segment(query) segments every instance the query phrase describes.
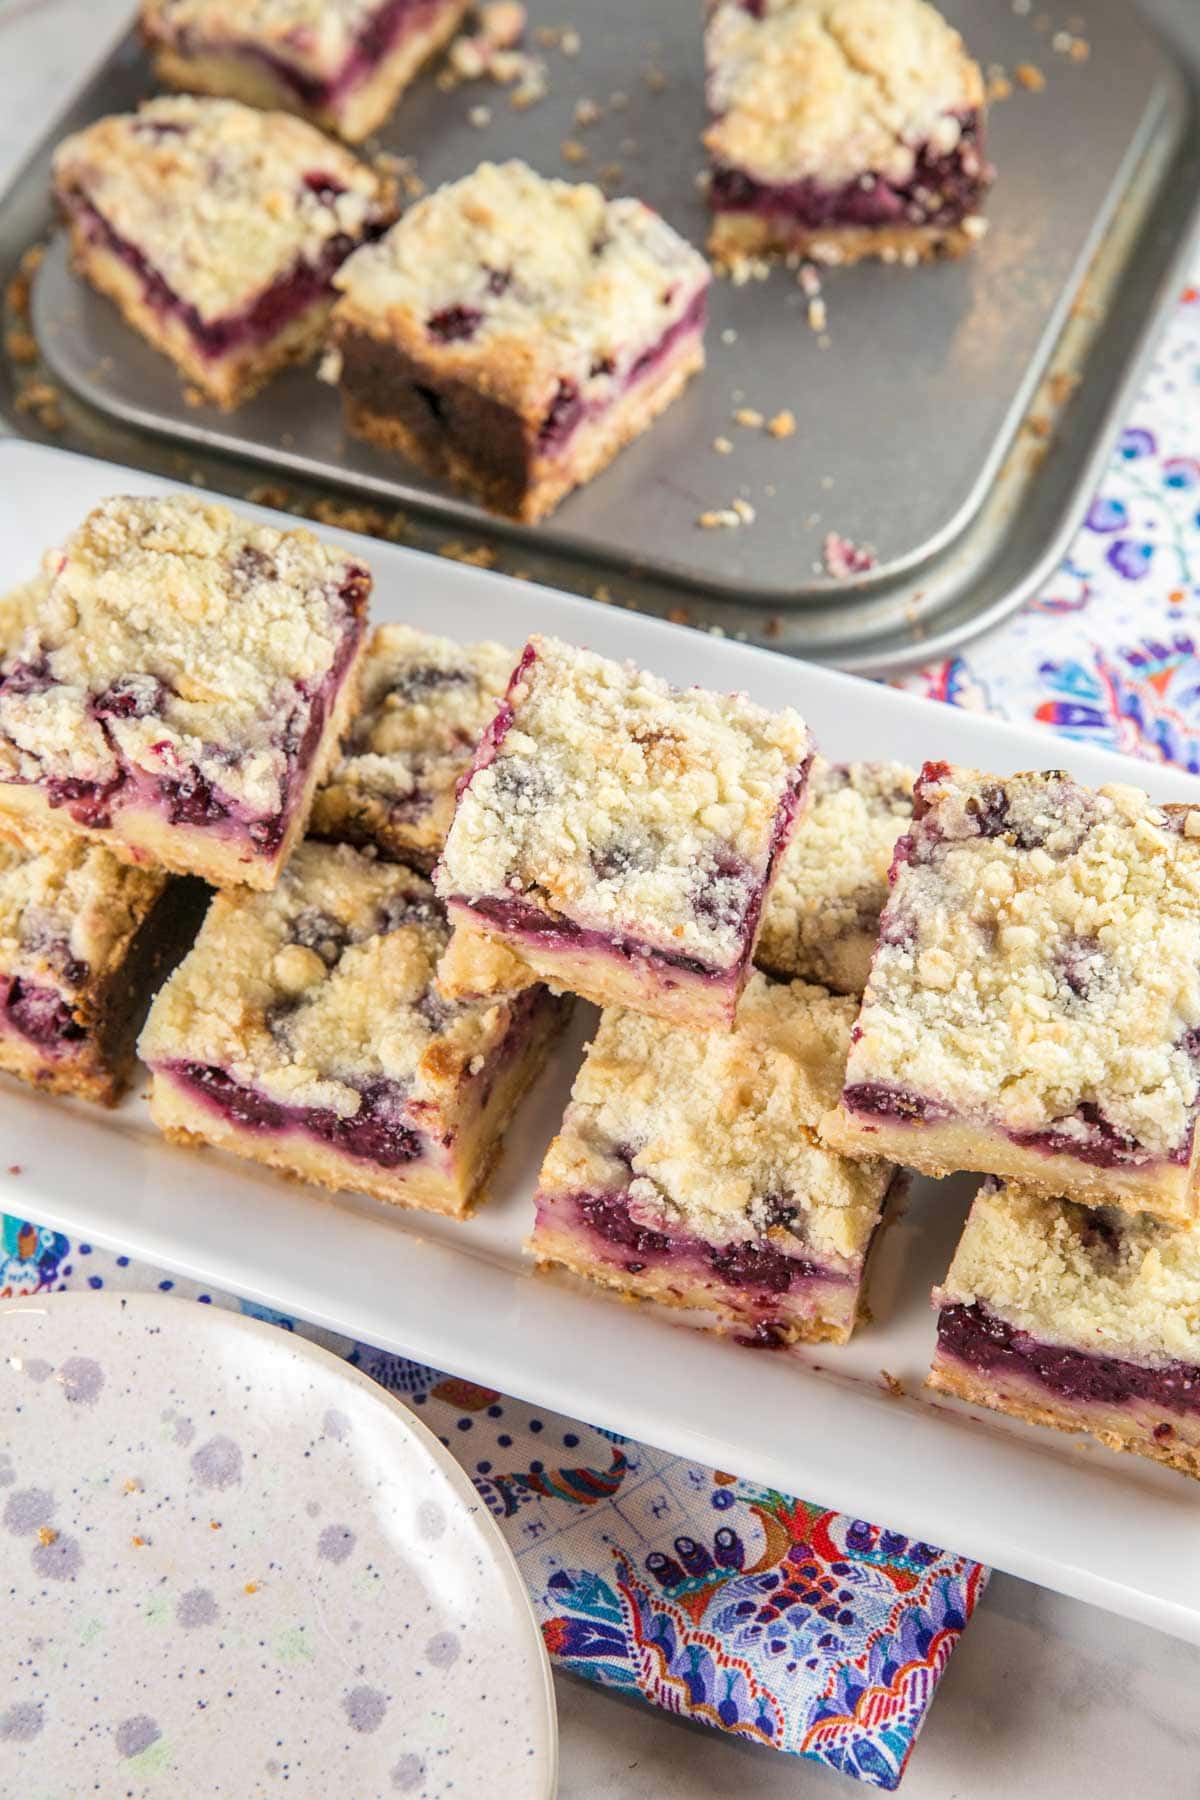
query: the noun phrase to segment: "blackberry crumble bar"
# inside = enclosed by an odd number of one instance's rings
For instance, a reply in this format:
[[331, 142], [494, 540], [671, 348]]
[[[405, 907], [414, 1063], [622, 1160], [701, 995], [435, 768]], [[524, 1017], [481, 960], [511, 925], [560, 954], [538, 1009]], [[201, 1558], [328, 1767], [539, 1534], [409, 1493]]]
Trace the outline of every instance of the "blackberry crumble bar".
[[1137, 1453], [1200, 1479], [1200, 1233], [1108, 1209], [1096, 1210], [988, 1181], [975, 1201], [945, 1283], [933, 1295], [938, 1311], [938, 1343], [928, 1386], [1033, 1423], [1089, 1433], [1113, 1450]]
[[155, 869], [135, 869], [118, 861], [106, 848], [79, 838], [64, 838], [39, 853], [0, 843], [0, 1069], [39, 1087], [112, 1106], [120, 1096], [133, 1069], [135, 1040], [152, 993], [166, 971], [182, 955], [200, 923], [207, 891], [199, 882], [177, 881]]
[[512, 651], [489, 641], [466, 646], [401, 625], [388, 624], [377, 629], [362, 666], [362, 707], [350, 726], [344, 753], [316, 798], [309, 833], [320, 838], [376, 846], [382, 852], [428, 870], [442, 849], [454, 810], [456, 784], [469, 768], [480, 736], [495, 714], [516, 658]]
[[702, 362], [709, 270], [703, 258], [640, 200], [608, 200], [596, 186], [544, 179], [519, 162], [491, 164], [419, 201], [381, 242], [359, 252], [340, 270], [328, 377], [340, 381], [348, 429], [417, 463], [429, 475], [447, 478], [493, 512], [530, 522], [544, 518], [569, 491], [587, 482], [669, 405]]
[[624, 1008], [604, 1011], [558, 1136], [546, 1156], [536, 1196], [537, 1220], [529, 1245], [543, 1264], [559, 1264], [628, 1296], [707, 1311], [749, 1345], [771, 1347], [801, 1340], [848, 1340], [860, 1315], [866, 1258], [896, 1171], [884, 1161], [851, 1161], [820, 1144], [816, 1126], [838, 1091], [854, 1015], [853, 1003], [801, 983], [779, 984], [755, 971], [746, 989], [733, 1032], [680, 1031]]
[[352, 142], [360, 142], [384, 122], [421, 65], [449, 40], [468, 9], [469, 0], [141, 0], [141, 28], [161, 81], [187, 92], [221, 95], [259, 107], [300, 113], [314, 124]]
[[283, 366], [312, 357], [322, 343], [333, 299], [332, 276], [351, 252], [388, 228], [398, 211], [393, 184], [300, 120], [217, 100], [165, 96], [144, 104], [136, 114], [106, 117], [62, 143], [54, 159], [57, 204], [66, 220], [75, 267], [94, 287], [114, 301], [130, 325], [171, 360], [204, 397], [227, 409], [238, 406]]
[[888, 890], [888, 874], [896, 842], [911, 821], [913, 770], [894, 763], [831, 764], [816, 756], [810, 782], [811, 804], [785, 852], [767, 900], [755, 961], [776, 976], [800, 977], [844, 994], [861, 994], [866, 984]]
[[709, 251], [722, 262], [776, 253], [843, 263], [871, 256], [907, 262], [960, 254], [985, 231], [981, 207], [992, 176], [984, 155], [985, 92], [979, 68], [967, 53], [960, 37], [926, 0], [718, 0], [710, 12], [705, 45], [711, 122], [705, 137], [711, 160], [708, 194], [712, 217]]
[[48, 830], [78, 830], [99, 838], [121, 857], [226, 884], [270, 888], [306, 823], [316, 785], [334, 755], [356, 693], [371, 576], [364, 566], [302, 529], [285, 530], [240, 519], [223, 506], [188, 496], [110, 499], [96, 508], [62, 548], [45, 559], [50, 582], [18, 649], [0, 665], [0, 828], [37, 847]]
[[694, 1027], [730, 1025], [748, 973], [764, 900], [804, 801], [811, 748], [807, 727], [791, 709], [771, 714], [743, 696], [673, 688], [657, 677], [548, 638], [533, 636], [513, 674], [504, 703], [482, 739], [465, 782], [434, 883], [447, 902], [456, 935], [439, 979], [448, 992], [484, 992], [538, 977], [604, 1005], [625, 1005]]
[[372, 859], [348, 845], [301, 844], [271, 895], [218, 894], [193, 949], [156, 1000], [139, 1047], [152, 1072], [151, 1113], [171, 1138], [206, 1143], [330, 1188], [361, 1192], [395, 1204], [462, 1216], [470, 1209], [499, 1151], [501, 1134], [566, 1017], [566, 1004], [538, 986], [509, 1001], [449, 1003], [435, 992], [432, 979], [449, 931], [429, 883], [414, 870]]
[[827, 1127], [843, 1150], [886, 1154], [933, 1175], [970, 1168], [1089, 1205], [1116, 1205], [1186, 1224], [1196, 1217], [1197, 1111], [1200, 1094], [1200, 808], [1156, 807], [1140, 791], [1120, 785], [1090, 790], [1061, 772], [995, 777], [931, 762], [916, 781], [913, 828], [897, 849], [894, 879], [846, 1073], [841, 1112]]

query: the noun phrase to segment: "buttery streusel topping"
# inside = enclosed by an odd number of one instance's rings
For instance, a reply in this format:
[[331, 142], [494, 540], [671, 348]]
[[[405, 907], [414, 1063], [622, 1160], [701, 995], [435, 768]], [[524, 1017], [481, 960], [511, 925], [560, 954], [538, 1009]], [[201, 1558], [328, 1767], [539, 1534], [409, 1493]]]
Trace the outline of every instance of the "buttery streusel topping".
[[762, 931], [755, 951], [756, 962], [778, 974], [804, 977], [845, 993], [861, 993], [865, 987], [888, 889], [888, 871], [896, 842], [911, 820], [913, 770], [895, 763], [830, 764], [817, 756], [810, 777], [811, 804], [785, 852], [766, 902]]
[[685, 1031], [626, 1009], [606, 1009], [575, 1085], [562, 1132], [550, 1148], [539, 1182], [546, 1191], [627, 1192], [638, 1223], [670, 1233], [673, 1229], [719, 1245], [770, 1235], [784, 1249], [851, 1261], [864, 1254], [894, 1169], [880, 1160], [853, 1162], [822, 1146], [815, 1125], [838, 1091], [855, 1011], [853, 1002], [800, 983], [773, 983], [756, 971], [743, 994], [734, 1032]]
[[469, 766], [479, 737], [495, 714], [516, 659], [514, 652], [492, 642], [464, 645], [402, 625], [390, 624], [378, 628], [362, 666], [362, 708], [353, 722], [343, 755], [315, 800], [310, 831], [321, 836], [376, 843], [401, 855], [406, 849], [430, 857], [442, 849], [454, 810], [456, 782]]
[[846, 1083], [884, 1084], [926, 1097], [955, 1114], [1019, 1134], [1052, 1128], [1085, 1146], [1097, 1115], [1153, 1156], [1169, 1156], [1186, 1145], [1198, 1094], [1200, 1007], [1200, 810], [1161, 809], [1131, 787], [1086, 788], [1058, 772], [995, 777], [929, 764], [916, 784], [916, 820], [892, 887]]
[[19, 647], [0, 673], [0, 776], [2, 780], [112, 782], [127, 764], [152, 779], [178, 778], [195, 768], [220, 792], [260, 817], [278, 813], [314, 696], [344, 647], [371, 581], [363, 566], [303, 529], [286, 530], [241, 519], [221, 505], [186, 495], [151, 499], [120, 497], [101, 502], [61, 549], [45, 557], [52, 580]]
[[56, 191], [68, 213], [79, 200], [86, 202], [118, 237], [138, 251], [184, 305], [193, 306], [205, 323], [241, 315], [267, 288], [300, 264], [318, 265], [339, 239], [358, 244], [370, 227], [382, 228], [397, 212], [391, 183], [303, 120], [281, 113], [268, 113], [231, 101], [182, 95], [155, 98], [134, 114], [109, 116], [64, 141], [53, 160]]
[[710, 107], [716, 116], [704, 139], [714, 158], [769, 184], [811, 178], [833, 187], [870, 172], [900, 184], [911, 178], [919, 151], [928, 144], [942, 155], [954, 150], [961, 137], [960, 115], [983, 106], [984, 90], [979, 68], [967, 53], [960, 36], [926, 0], [766, 0], [759, 16], [737, 0], [719, 0], [708, 24], [706, 39]]
[[810, 754], [808, 729], [792, 709], [771, 713], [742, 696], [672, 688], [657, 676], [537, 635], [531, 639], [505, 702], [513, 717], [491, 760], [478, 767], [462, 793], [435, 881], [444, 897], [517, 899], [580, 925], [697, 957], [716, 970], [734, 966], [745, 949], [750, 920], [766, 874], [776, 820]]
[[1150, 1363], [1167, 1357], [1200, 1365], [1200, 1231], [1110, 1209], [1088, 1209], [1065, 1200], [1038, 1197], [1022, 1188], [988, 1182], [976, 1198], [945, 1282], [935, 1295], [939, 1305], [980, 1303], [1026, 1333], [1048, 1342]]
[[34, 855], [0, 842], [0, 972], [72, 994], [109, 973], [166, 885], [167, 877], [160, 871], [121, 864], [105, 847], [78, 838], [65, 838]]
[[193, 41], [223, 46], [252, 43], [262, 45], [284, 61], [327, 78], [336, 76], [354, 49], [357, 37], [381, 11], [382, 0], [142, 0], [142, 24], [152, 41], [176, 42], [185, 35]]
[[608, 200], [596, 186], [543, 178], [519, 161], [487, 164], [419, 201], [380, 242], [366, 246], [344, 264], [334, 283], [343, 293], [334, 321], [395, 339], [444, 371], [483, 386], [490, 396], [520, 410], [542, 410], [557, 381], [570, 380], [586, 401], [618, 392], [633, 363], [684, 314], [710, 279], [707, 263], [662, 218], [636, 198]]
[[50, 587], [50, 576], [42, 573], [0, 597], [0, 659], [16, 649], [24, 632], [33, 620]]
[[182, 1061], [216, 1066], [282, 1105], [328, 1109], [347, 1119], [358, 1113], [363, 1084], [380, 1077], [409, 1086], [410, 1103], [452, 1098], [473, 1061], [495, 1049], [508, 1029], [510, 1014], [504, 1003], [446, 1002], [432, 992], [434, 972], [449, 932], [428, 881], [401, 865], [375, 861], [349, 846], [304, 842], [294, 851], [274, 891], [260, 894], [217, 894], [194, 948], [161, 992], [142, 1037], [139, 1053], [152, 1065]]

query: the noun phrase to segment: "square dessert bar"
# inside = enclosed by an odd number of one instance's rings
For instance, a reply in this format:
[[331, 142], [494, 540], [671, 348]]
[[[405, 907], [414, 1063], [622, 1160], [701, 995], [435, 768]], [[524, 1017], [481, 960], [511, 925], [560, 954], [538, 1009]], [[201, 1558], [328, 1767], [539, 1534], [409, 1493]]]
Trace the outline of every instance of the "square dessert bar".
[[815, 1128], [839, 1086], [854, 1015], [853, 1003], [801, 983], [779, 984], [755, 971], [746, 989], [734, 1032], [682, 1032], [626, 1009], [604, 1011], [558, 1136], [545, 1157], [536, 1196], [537, 1219], [529, 1246], [544, 1264], [559, 1264], [629, 1296], [711, 1312], [743, 1342], [767, 1348], [799, 1340], [848, 1340], [861, 1313], [865, 1261], [896, 1171], [883, 1160], [852, 1161], [821, 1145]]
[[479, 738], [496, 713], [516, 658], [514, 652], [492, 642], [463, 645], [401, 625], [381, 625], [369, 646], [362, 668], [362, 708], [351, 724], [344, 753], [316, 798], [309, 833], [320, 838], [375, 845], [383, 852], [428, 870], [442, 849], [454, 810], [456, 784], [469, 768]]
[[386, 120], [401, 93], [424, 62], [447, 42], [468, 9], [469, 0], [141, 0], [141, 28], [161, 81], [184, 91], [223, 95], [257, 107], [290, 110], [351, 142], [361, 141]]
[[988, 1181], [975, 1200], [949, 1273], [933, 1297], [938, 1310], [938, 1343], [928, 1386], [1037, 1424], [1090, 1433], [1114, 1450], [1134, 1452], [1200, 1479], [1200, 1234], [1141, 1215], [1095, 1210]]
[[844, 994], [862, 994], [879, 934], [879, 919], [888, 894], [888, 874], [896, 842], [911, 822], [913, 770], [894, 763], [831, 764], [816, 756], [810, 780], [810, 805], [785, 852], [767, 900], [755, 961], [777, 976], [805, 978]]
[[544, 179], [519, 162], [488, 164], [417, 203], [381, 242], [357, 253], [339, 273], [328, 376], [340, 381], [348, 429], [458, 485], [482, 505], [525, 522], [542, 519], [572, 489], [588, 481], [669, 405], [702, 362], [709, 272], [705, 260], [643, 202], [629, 198], [608, 200], [596, 186]]
[[36, 846], [50, 829], [80, 830], [102, 839], [117, 855], [225, 884], [270, 888], [307, 820], [315, 787], [335, 753], [356, 693], [371, 576], [363, 565], [302, 529], [286, 530], [241, 519], [222, 506], [187, 495], [153, 499], [117, 498], [101, 503], [46, 565], [51, 580], [17, 651], [0, 664], [0, 828]]
[[424, 877], [400, 865], [380, 862], [347, 845], [329, 846], [302, 843], [271, 895], [221, 894], [214, 900], [196, 945], [156, 1000], [139, 1047], [153, 1074], [150, 1109], [157, 1124], [173, 1139], [203, 1142], [333, 1189], [359, 1191], [396, 1204], [462, 1216], [468, 1211], [499, 1152], [501, 1134], [566, 1016], [567, 1004], [539, 986], [510, 1001], [448, 1003], [433, 988], [434, 971], [448, 936], [444, 915]]
[[868, 256], [908, 262], [961, 253], [986, 230], [980, 211], [992, 175], [984, 156], [984, 84], [959, 35], [926, 0], [716, 0], [705, 35], [710, 123], [705, 139], [711, 159], [708, 193], [712, 216], [709, 251], [721, 261], [788, 253], [829, 262], [852, 262]]
[[102, 846], [80, 838], [64, 838], [41, 852], [31, 852], [0, 842], [0, 1069], [38, 1086], [112, 1106], [119, 1097], [133, 1068], [135, 1040], [155, 985], [188, 946], [202, 918], [207, 891], [200, 883], [174, 880], [157, 870], [127, 867]]
[[808, 729], [791, 709], [771, 714], [743, 696], [673, 688], [656, 676], [537, 635], [529, 641], [465, 782], [434, 883], [447, 902], [456, 934], [440, 979], [448, 992], [486, 992], [538, 977], [604, 1005], [626, 1005], [692, 1026], [732, 1025], [737, 1000], [748, 975], [763, 902], [804, 800], [811, 753]]
[[67, 224], [74, 264], [92, 285], [115, 302], [130, 325], [171, 360], [204, 397], [228, 410], [256, 391], [282, 366], [311, 357], [321, 344], [333, 298], [331, 278], [351, 251], [388, 227], [398, 210], [392, 183], [300, 120], [223, 101], [168, 96], [148, 102], [135, 114], [104, 118], [61, 144], [53, 162], [56, 197]]
[[898, 847], [892, 887], [846, 1073], [841, 1113], [827, 1128], [844, 1150], [888, 1155], [933, 1175], [969, 1168], [1091, 1205], [1117, 1205], [1183, 1223], [1195, 1218], [1196, 1125], [1200, 1077], [1200, 809], [1155, 806], [1139, 791], [1122, 785], [1090, 790], [1060, 772], [997, 777], [930, 762], [915, 784], [913, 829]]

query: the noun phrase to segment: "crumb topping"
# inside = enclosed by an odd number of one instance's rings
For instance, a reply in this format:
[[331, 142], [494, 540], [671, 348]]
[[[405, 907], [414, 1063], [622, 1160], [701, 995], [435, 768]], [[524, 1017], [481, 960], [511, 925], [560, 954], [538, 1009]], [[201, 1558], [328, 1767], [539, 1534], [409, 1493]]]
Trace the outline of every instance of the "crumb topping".
[[186, 39], [189, 50], [205, 44], [258, 44], [293, 66], [327, 79], [338, 75], [356, 47], [357, 41], [382, 11], [382, 0], [142, 0], [142, 27], [151, 41], [177, 44]]
[[18, 651], [0, 672], [0, 779], [15, 782], [78, 781], [104, 790], [131, 769], [156, 782], [188, 781], [198, 773], [209, 786], [258, 817], [279, 814], [313, 705], [357, 629], [371, 578], [362, 566], [302, 528], [287, 531], [241, 519], [221, 505], [187, 495], [150, 499], [119, 497], [102, 502], [45, 565], [52, 578]]
[[456, 783], [470, 765], [480, 735], [495, 714], [516, 658], [513, 652], [492, 641], [466, 645], [391, 623], [377, 629], [362, 670], [362, 705], [348, 736], [345, 752], [316, 798], [310, 829], [315, 835], [375, 843], [400, 855], [406, 850], [432, 856], [441, 850], [454, 812]]
[[117, 966], [130, 940], [164, 890], [168, 878], [160, 871], [123, 865], [103, 846], [66, 836], [34, 855], [0, 842], [0, 972], [69, 993], [81, 991], [88, 982], [103, 978]]
[[1038, 1197], [1022, 1188], [988, 1182], [976, 1198], [946, 1280], [934, 1296], [939, 1305], [982, 1303], [1019, 1329], [1047, 1342], [1145, 1361], [1169, 1358], [1200, 1365], [1200, 1231], [1176, 1228], [1148, 1216], [1109, 1209], [1090, 1210], [1066, 1200]]
[[821, 1145], [815, 1133], [818, 1121], [839, 1087], [854, 1016], [854, 1003], [801, 983], [775, 984], [756, 971], [745, 990], [733, 1032], [681, 1030], [627, 1009], [606, 1009], [577, 1080], [561, 1133], [547, 1155], [539, 1183], [544, 1189], [601, 1192], [625, 1190], [639, 1223], [669, 1233], [674, 1229], [719, 1245], [769, 1237], [783, 1250], [854, 1261], [864, 1254], [893, 1172], [891, 1165], [878, 1160], [854, 1162]]
[[334, 283], [343, 293], [334, 322], [389, 336], [447, 373], [483, 386], [490, 396], [524, 412], [542, 413], [564, 383], [572, 404], [610, 399], [627, 380], [639, 356], [687, 313], [709, 282], [708, 264], [662, 218], [636, 198], [607, 199], [597, 186], [543, 178], [521, 162], [488, 163], [416, 203], [380, 242], [364, 247], [344, 264]]
[[242, 314], [265, 290], [300, 264], [316, 266], [340, 259], [372, 229], [381, 230], [396, 214], [392, 183], [301, 119], [224, 100], [182, 95], [155, 98], [135, 113], [104, 118], [61, 143], [54, 158], [55, 191], [68, 214], [82, 201], [98, 213], [112, 232], [138, 252], [178, 298], [207, 324]]
[[50, 587], [50, 576], [42, 573], [0, 597], [0, 656], [5, 655], [17, 647], [22, 635], [32, 622]]
[[894, 763], [856, 763], [833, 766], [818, 756], [810, 776], [810, 806], [788, 846], [767, 899], [755, 961], [778, 974], [804, 977], [845, 993], [861, 993], [866, 983], [888, 889], [888, 871], [896, 842], [911, 820], [913, 770]]
[[961, 137], [960, 115], [984, 106], [984, 83], [960, 36], [926, 0], [767, 0], [753, 11], [738, 0], [718, 0], [705, 33], [710, 107], [715, 117], [704, 138], [714, 158], [770, 184], [812, 177], [834, 187], [869, 172], [901, 184], [911, 178], [922, 146], [932, 144], [940, 155], [954, 151]]
[[724, 696], [696, 688], [680, 690], [630, 664], [620, 664], [553, 639], [534, 636], [515, 671], [505, 705], [479, 748], [472, 777], [462, 793], [435, 881], [445, 898], [514, 898], [576, 924], [698, 957], [710, 968], [727, 969], [746, 953], [781, 811], [796, 788], [810, 753], [810, 734], [792, 709], [772, 714], [739, 694]]
[[433, 975], [449, 934], [442, 910], [425, 878], [401, 865], [376, 861], [347, 845], [328, 846], [307, 841], [299, 845], [271, 893], [220, 893], [215, 897], [196, 944], [157, 998], [138, 1049], [151, 1066], [181, 1061], [213, 1065], [284, 1106], [324, 1108], [351, 1119], [361, 1107], [363, 1087], [381, 1078], [407, 1088], [407, 1104], [451, 1100], [477, 1057], [486, 1057], [506, 1036], [512, 1012], [503, 1002], [447, 1001], [433, 992]]
[[952, 1112], [1017, 1134], [1048, 1129], [1084, 1146], [1099, 1124], [1154, 1155], [1170, 1155], [1186, 1144], [1197, 1100], [1200, 1017], [1200, 810], [1155, 807], [1138, 789], [1114, 785], [1091, 791], [1058, 771], [1004, 779], [930, 763], [916, 783], [914, 826], [901, 851], [847, 1075], [847, 1083], [886, 1084], [929, 1097]]

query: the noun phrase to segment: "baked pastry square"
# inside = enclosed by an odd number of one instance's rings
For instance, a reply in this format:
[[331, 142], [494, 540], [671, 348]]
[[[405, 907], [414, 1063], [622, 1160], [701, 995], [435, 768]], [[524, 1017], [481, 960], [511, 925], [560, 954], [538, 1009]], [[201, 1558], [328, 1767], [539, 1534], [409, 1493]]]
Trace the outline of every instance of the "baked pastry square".
[[811, 750], [808, 729], [791, 709], [772, 714], [741, 696], [673, 688], [657, 677], [552, 639], [533, 636], [513, 674], [504, 703], [481, 742], [461, 794], [435, 882], [447, 903], [456, 934], [440, 979], [448, 992], [485, 992], [539, 977], [604, 1005], [627, 1005], [681, 1024], [729, 1027], [749, 970], [764, 899], [804, 801]]
[[187, 91], [221, 95], [259, 107], [292, 111], [351, 142], [360, 142], [387, 119], [402, 92], [424, 62], [448, 41], [468, 9], [469, 0], [236, 0], [141, 0], [141, 28], [161, 82]]
[[330, 1188], [358, 1191], [395, 1204], [462, 1216], [474, 1203], [499, 1151], [501, 1134], [566, 1016], [566, 1004], [539, 986], [510, 1001], [448, 1003], [433, 990], [434, 972], [449, 931], [428, 881], [412, 870], [370, 858], [350, 846], [309, 843], [300, 845], [271, 895], [221, 894], [214, 901], [195, 947], [157, 997], [139, 1047], [152, 1072], [151, 1112], [168, 1136], [215, 1146]]
[[432, 476], [448, 478], [486, 508], [528, 522], [545, 517], [569, 491], [588, 481], [668, 406], [701, 366], [709, 271], [704, 259], [646, 205], [633, 198], [608, 200], [596, 186], [544, 179], [521, 163], [489, 164], [418, 202], [381, 242], [357, 253], [339, 273], [329, 377], [340, 381], [348, 429], [387, 449], [397, 450]]
[[888, 890], [888, 873], [896, 843], [911, 822], [913, 770], [895, 763], [831, 764], [818, 755], [814, 760], [810, 784], [810, 805], [785, 852], [767, 899], [755, 961], [777, 976], [805, 978], [843, 994], [861, 994], [866, 984]]
[[838, 1090], [854, 1016], [854, 1003], [801, 983], [779, 984], [755, 971], [746, 989], [734, 1032], [680, 1031], [625, 1008], [604, 1011], [560, 1131], [546, 1156], [536, 1195], [537, 1219], [529, 1246], [543, 1264], [559, 1264], [627, 1296], [707, 1311], [743, 1341], [768, 1348], [800, 1340], [847, 1340], [861, 1315], [865, 1260], [896, 1170], [881, 1160], [854, 1162], [824, 1147], [816, 1137], [819, 1120]]
[[1091, 1434], [1113, 1450], [1132, 1452], [1200, 1478], [1200, 1232], [1109, 1209], [1095, 1210], [988, 1181], [975, 1200], [946, 1281], [933, 1295], [938, 1311], [938, 1344], [928, 1384], [935, 1389], [1031, 1422]]
[[199, 925], [208, 891], [198, 883], [176, 881], [156, 869], [127, 867], [101, 845], [66, 838], [38, 853], [0, 842], [0, 1069], [42, 1088], [112, 1106], [120, 1096], [133, 1069], [135, 1041], [154, 987], [187, 946]]
[[343, 754], [315, 799], [309, 833], [322, 838], [377, 846], [380, 851], [428, 870], [443, 847], [454, 809], [456, 784], [469, 768], [477, 742], [498, 708], [516, 658], [512, 651], [492, 642], [463, 645], [401, 625], [387, 624], [376, 631], [363, 664], [361, 709], [352, 722]]
[[841, 1109], [829, 1133], [849, 1153], [877, 1152], [932, 1174], [975, 1169], [1090, 1205], [1116, 1205], [1183, 1223], [1196, 1217], [1197, 1108], [1200, 1091], [1200, 808], [1158, 807], [1130, 786], [1088, 789], [1058, 770], [1004, 779], [930, 762], [915, 784], [913, 828], [898, 848], [892, 887], [846, 1073]]
[[722, 262], [777, 253], [841, 263], [871, 256], [907, 262], [961, 254], [986, 228], [980, 211], [992, 175], [984, 156], [985, 95], [982, 77], [959, 36], [926, 0], [716, 0], [705, 33], [710, 123], [705, 139], [711, 161], [708, 194], [712, 217], [709, 251]]
[[57, 202], [67, 224], [74, 264], [87, 281], [115, 302], [130, 325], [171, 360], [203, 396], [228, 410], [246, 399], [284, 365], [310, 358], [321, 344], [333, 298], [331, 278], [351, 251], [388, 227], [398, 210], [393, 183], [300, 120], [218, 100], [164, 96], [144, 104], [136, 114], [106, 117], [65, 141], [55, 154], [54, 177]]
[[243, 520], [221, 505], [188, 496], [110, 499], [96, 508], [60, 550], [47, 554], [50, 582], [16, 653], [0, 665], [0, 827], [36, 846], [49, 830], [79, 830], [98, 838], [124, 859], [200, 876], [215, 884], [270, 888], [306, 822], [315, 786], [332, 758], [354, 701], [371, 577], [365, 566], [302, 529], [287, 530]]

